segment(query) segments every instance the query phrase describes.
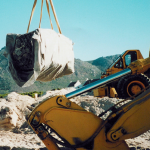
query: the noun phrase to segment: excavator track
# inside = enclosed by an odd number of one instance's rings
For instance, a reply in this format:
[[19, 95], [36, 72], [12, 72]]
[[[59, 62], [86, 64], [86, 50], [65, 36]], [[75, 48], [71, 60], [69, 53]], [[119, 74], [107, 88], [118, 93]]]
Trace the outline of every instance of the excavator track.
[[140, 75], [131, 75], [123, 77], [118, 81], [117, 87], [117, 91], [119, 98], [125, 98], [130, 97], [140, 92], [141, 90], [145, 88], [149, 85], [150, 85], [150, 80], [147, 76], [143, 74], [138, 74]]

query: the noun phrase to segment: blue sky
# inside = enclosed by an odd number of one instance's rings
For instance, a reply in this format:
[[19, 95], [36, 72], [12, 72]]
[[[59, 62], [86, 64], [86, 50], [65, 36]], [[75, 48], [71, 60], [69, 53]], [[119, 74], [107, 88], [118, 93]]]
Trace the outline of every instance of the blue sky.
[[[54, 5], [61, 29], [62, 30], [62, 34], [71, 39], [75, 43], [74, 48], [75, 58], [77, 58], [85, 61], [89, 60], [93, 60], [97, 58], [111, 55], [120, 54], [124, 51], [128, 49], [139, 49], [144, 57], [144, 58], [148, 57], [150, 45], [150, 0], [53, 0]], [[0, 48], [5, 47], [5, 41], [7, 33], [15, 33], [22, 34], [26, 33], [31, 11], [33, 4], [34, 0], [0, 0], [1, 4], [0, 5]], [[38, 28], [40, 18], [40, 14], [41, 0], [38, 0], [34, 15], [31, 23], [30, 30], [31, 31]], [[50, 28], [50, 24], [45, 3], [44, 1], [43, 10], [43, 15], [42, 19], [41, 28]], [[57, 33], [58, 31], [51, 11], [52, 23], [53, 21], [54, 29]]]

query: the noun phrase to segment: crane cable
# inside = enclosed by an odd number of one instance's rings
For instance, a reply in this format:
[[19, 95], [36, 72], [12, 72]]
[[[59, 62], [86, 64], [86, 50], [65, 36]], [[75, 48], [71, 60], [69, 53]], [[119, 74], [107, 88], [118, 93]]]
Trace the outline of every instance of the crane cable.
[[52, 21], [51, 20], [49, 7], [48, 0], [46, 0], [46, 4], [49, 17], [51, 26], [52, 30], [53, 28]]
[[31, 13], [30, 18], [28, 25], [27, 32], [28, 33], [30, 25], [33, 15], [37, 1], [38, 0], [35, 0], [33, 5]]
[[57, 26], [58, 29], [60, 34], [61, 34], [61, 30], [59, 24], [56, 13], [54, 7], [52, 0], [49, 0], [50, 2], [53, 13]]
[[39, 27], [40, 29], [41, 25], [42, 13], [43, 4], [43, 0], [42, 0], [41, 7], [41, 11], [40, 18]]
[[[61, 35], [61, 30], [59, 24], [56, 14], [53, 4], [52, 0], [49, 0], [50, 2], [50, 3], [53, 13], [57, 26], [59, 32]], [[27, 32], [28, 33], [30, 25], [34, 12], [36, 6], [37, 0], [34, 0], [34, 2], [31, 13], [30, 18], [28, 25]], [[52, 31], [53, 29], [53, 27], [50, 15], [49, 4], [47, 0], [46, 0], [46, 4], [49, 17], [51, 26]], [[40, 16], [39, 29], [41, 25], [42, 14], [43, 2], [43, 0], [42, 0], [41, 7], [41, 12]]]

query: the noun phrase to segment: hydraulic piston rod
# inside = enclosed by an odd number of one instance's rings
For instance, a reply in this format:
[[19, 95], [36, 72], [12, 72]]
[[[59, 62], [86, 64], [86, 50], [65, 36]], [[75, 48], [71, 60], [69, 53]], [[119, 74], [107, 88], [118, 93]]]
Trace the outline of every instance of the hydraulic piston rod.
[[67, 99], [68, 98], [69, 99], [79, 95], [88, 91], [104, 85], [112, 82], [115, 80], [127, 75], [131, 74], [132, 70], [131, 72], [131, 69], [128, 68], [126, 69], [111, 75], [107, 77], [94, 82], [83, 87], [67, 94], [65, 95]]

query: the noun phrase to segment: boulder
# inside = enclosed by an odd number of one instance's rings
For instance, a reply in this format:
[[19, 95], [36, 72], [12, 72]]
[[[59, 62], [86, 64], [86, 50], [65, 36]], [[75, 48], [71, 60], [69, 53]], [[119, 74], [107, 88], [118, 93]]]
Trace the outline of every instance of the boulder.
[[21, 126], [25, 121], [25, 116], [30, 113], [30, 111], [29, 109], [34, 102], [35, 104], [35, 99], [30, 97], [31, 96], [25, 96], [18, 94], [14, 92], [10, 93], [6, 98], [7, 99], [0, 99], [0, 130], [7, 130], [5, 131], [11, 130], [17, 127], [18, 128], [22, 127]]

